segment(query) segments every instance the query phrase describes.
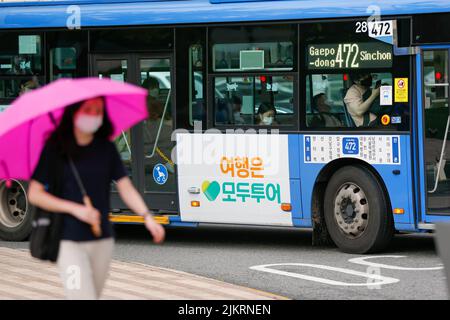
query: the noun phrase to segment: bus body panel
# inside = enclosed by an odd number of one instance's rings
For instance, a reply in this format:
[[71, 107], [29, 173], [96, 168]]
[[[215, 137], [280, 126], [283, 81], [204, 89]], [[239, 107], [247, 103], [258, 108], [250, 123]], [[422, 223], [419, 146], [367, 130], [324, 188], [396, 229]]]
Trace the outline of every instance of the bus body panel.
[[[224, 134], [223, 133], [181, 133], [177, 134], [176, 150], [178, 174], [178, 190], [181, 220], [187, 222], [228, 223], [270, 225], [293, 226], [293, 215], [299, 216], [300, 208], [299, 199], [300, 185], [299, 180], [290, 180], [289, 145], [288, 135], [282, 134], [266, 134], [246, 133]], [[283, 210], [282, 205], [291, 203], [294, 198], [294, 210]]]
[[[257, 155], [266, 160], [261, 149], [246, 150], [249, 141], [253, 141], [253, 145], [268, 138], [263, 135], [254, 135], [251, 139], [248, 134], [240, 134], [239, 142], [243, 147], [240, 153], [233, 150], [229, 153], [218, 154], [216, 150], [226, 149], [226, 141], [233, 141], [239, 135], [205, 134], [177, 134], [177, 157], [179, 172], [180, 221], [187, 222], [227, 223], [307, 227], [312, 227], [312, 215], [311, 211], [314, 188], [321, 171], [333, 161], [351, 160], [350, 165], [363, 162], [377, 172], [389, 195], [396, 195], [390, 198], [391, 208], [404, 209], [404, 214], [394, 214], [394, 220], [397, 230], [411, 230], [415, 221], [409, 148], [411, 141], [409, 135], [376, 135], [377, 145], [370, 135], [357, 134], [333, 135], [297, 134], [267, 136], [274, 141], [281, 141], [279, 147], [271, 147], [272, 154], [279, 156], [270, 159], [277, 162], [279, 172], [267, 175], [264, 181], [268, 199], [268, 184], [280, 185], [281, 196], [278, 205], [287, 202], [292, 206], [291, 212], [282, 212], [277, 206], [263, 200], [259, 201], [253, 200], [253, 191], [248, 191], [248, 196], [239, 195], [239, 184], [245, 184], [247, 188], [253, 190], [253, 184], [259, 181], [242, 179], [233, 170], [224, 167], [228, 163], [219, 161], [225, 157], [249, 157], [249, 161]], [[319, 139], [333, 141], [340, 141], [339, 145], [333, 144], [331, 148], [332, 152], [343, 149], [346, 141], [357, 141], [358, 155], [355, 150], [351, 157], [341, 157], [332, 161], [316, 159], [319, 163], [308, 163], [308, 148], [315, 148], [317, 155], [321, 155]], [[317, 148], [312, 142], [309, 146], [304, 142], [309, 139], [317, 141]], [[188, 150], [199, 158], [191, 159], [191, 155], [183, 154]], [[199, 207], [192, 207], [191, 201], [199, 201]], [[289, 171], [283, 170], [288, 162]], [[364, 159], [368, 154], [372, 160]], [[199, 189], [191, 193], [187, 190]], [[186, 159], [196, 162], [190, 164]], [[397, 157], [396, 164], [391, 162]], [[391, 155], [388, 150], [395, 150]], [[214, 154], [216, 158], [208, 158]], [[375, 159], [384, 155], [383, 159]], [[219, 207], [217, 201], [221, 202]]]
[[[19, 5], [12, 3], [0, 3], [0, 28], [8, 29], [13, 28], [63, 28], [70, 24], [75, 15], [80, 13], [82, 27], [118, 26], [135, 25], [159, 25], [251, 21], [268, 21], [302, 19], [346, 18], [355, 17], [371, 16], [374, 12], [368, 10], [374, 3], [370, 0], [358, 0], [346, 1], [344, 8], [341, 2], [308, 0], [296, 1], [260, 1], [244, 3], [236, 3], [213, 4], [206, 0], [181, 1], [135, 1], [115, 3], [106, 3], [101, 0], [98, 4], [93, 1], [88, 3], [72, 1], [63, 1], [58, 4], [41, 2]], [[450, 11], [450, 2], [437, 0], [432, 1], [424, 0], [401, 0], [392, 5], [384, 1], [377, 3], [380, 13], [385, 16], [429, 13]], [[67, 6], [74, 3], [77, 7]], [[246, 10], [241, 10], [244, 5]], [[217, 15], [218, 10], [221, 14]]]
[[301, 177], [299, 157], [300, 153], [300, 145], [299, 143], [300, 135], [296, 134], [288, 134], [289, 151], [289, 171], [291, 186], [291, 196], [292, 212], [293, 226], [305, 226], [305, 222], [307, 227], [309, 227], [311, 223], [310, 218], [305, 221], [301, 221], [304, 219], [303, 213], [302, 202], [302, 182]]
[[[354, 158], [364, 161], [367, 165], [372, 167], [379, 175], [387, 190], [387, 195], [395, 195], [395, 197], [391, 197], [391, 204], [392, 208], [400, 208], [404, 209], [404, 214], [394, 215], [394, 221], [397, 229], [402, 231], [405, 227], [409, 231], [414, 221], [414, 210], [412, 186], [412, 181], [409, 150], [410, 140], [410, 136], [406, 135], [399, 135], [399, 146], [400, 164], [394, 164], [383, 163], [379, 164], [371, 164], [360, 158]], [[329, 164], [321, 163], [309, 163], [305, 162], [305, 137], [312, 137], [314, 134], [299, 135], [299, 155], [292, 154], [289, 156], [297, 160], [300, 164], [302, 195], [302, 216], [304, 220], [311, 220], [311, 209], [313, 194], [313, 190], [318, 177], [322, 170]], [[343, 137], [364, 136], [361, 133], [356, 135], [340, 135]], [[400, 174], [394, 174], [393, 170], [398, 170]], [[365, 146], [363, 142], [360, 148]], [[339, 160], [345, 159], [345, 157], [341, 157]], [[378, 138], [383, 136], [374, 136]]]

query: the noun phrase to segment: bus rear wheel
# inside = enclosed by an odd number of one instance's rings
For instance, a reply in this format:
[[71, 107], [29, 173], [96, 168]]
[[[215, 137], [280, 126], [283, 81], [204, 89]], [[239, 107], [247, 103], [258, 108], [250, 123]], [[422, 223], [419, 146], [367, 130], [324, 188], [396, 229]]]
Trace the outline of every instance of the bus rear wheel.
[[12, 185], [8, 188], [5, 181], [0, 181], [0, 239], [8, 241], [21, 241], [26, 240], [31, 232], [32, 225], [31, 224], [31, 208], [26, 195], [27, 186], [25, 183], [15, 180], [11, 180]]
[[326, 188], [324, 208], [325, 222], [332, 239], [341, 250], [348, 253], [360, 254], [376, 252], [382, 250], [389, 244], [394, 232], [394, 225], [392, 215], [389, 209], [388, 200], [380, 182], [376, 176], [369, 170], [361, 166], [346, 166], [338, 170], [331, 178]]

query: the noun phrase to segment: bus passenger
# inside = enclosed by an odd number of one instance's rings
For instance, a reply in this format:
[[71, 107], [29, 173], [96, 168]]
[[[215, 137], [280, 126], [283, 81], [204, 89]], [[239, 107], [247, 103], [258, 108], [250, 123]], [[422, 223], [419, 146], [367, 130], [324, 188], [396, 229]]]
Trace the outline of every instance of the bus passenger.
[[271, 126], [269, 125], [277, 124], [275, 120], [276, 110], [271, 104], [266, 103], [262, 103], [259, 107], [256, 116], [256, 124], [259, 125], [266, 125]]
[[358, 73], [350, 75], [353, 85], [348, 90], [345, 96], [344, 101], [345, 105], [353, 123], [352, 126], [361, 127], [373, 126], [376, 122], [377, 117], [374, 113], [370, 112], [371, 107], [380, 94], [380, 88], [378, 84], [373, 90], [371, 88], [373, 79], [371, 73]]
[[160, 90], [159, 81], [155, 78], [152, 77], [145, 79], [142, 84], [142, 87], [148, 90], [148, 97], [147, 104], [149, 113], [149, 117], [152, 117], [152, 114], [154, 114], [164, 108], [159, 98]]
[[233, 95], [230, 102], [230, 108], [232, 112], [231, 112], [233, 116], [232, 120], [232, 124], [245, 124], [245, 120], [243, 119], [241, 114], [242, 104], [242, 100], [239, 96]]
[[228, 107], [226, 101], [225, 101], [222, 99], [217, 99], [216, 106], [216, 123], [219, 124], [228, 124], [230, 123], [230, 119]]
[[310, 127], [342, 127], [343, 125], [340, 119], [330, 112], [331, 108], [324, 93], [319, 93], [313, 97], [312, 105], [312, 109], [314, 116], [311, 121]]
[[29, 91], [39, 88], [40, 85], [39, 84], [37, 77], [34, 76], [31, 80], [25, 81], [21, 83], [20, 88], [19, 96], [24, 94]]

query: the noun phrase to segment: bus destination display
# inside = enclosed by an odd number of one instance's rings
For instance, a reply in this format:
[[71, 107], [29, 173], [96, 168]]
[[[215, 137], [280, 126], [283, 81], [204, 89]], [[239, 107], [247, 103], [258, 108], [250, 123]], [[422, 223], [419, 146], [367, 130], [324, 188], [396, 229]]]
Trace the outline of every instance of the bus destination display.
[[335, 44], [317, 44], [308, 46], [307, 59], [308, 69], [312, 70], [317, 69], [347, 69], [370, 68], [388, 68], [392, 67], [393, 55], [392, 50], [392, 46], [382, 43], [337, 43]]

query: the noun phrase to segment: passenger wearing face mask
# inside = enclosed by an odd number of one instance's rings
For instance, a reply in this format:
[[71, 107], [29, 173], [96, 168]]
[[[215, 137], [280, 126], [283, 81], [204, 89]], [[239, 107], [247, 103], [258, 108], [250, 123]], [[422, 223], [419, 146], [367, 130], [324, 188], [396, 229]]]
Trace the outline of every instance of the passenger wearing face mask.
[[350, 75], [353, 85], [348, 90], [344, 98], [344, 102], [348, 112], [351, 117], [352, 122], [351, 126], [359, 127], [363, 126], [366, 127], [375, 125], [377, 118], [375, 114], [370, 111], [380, 94], [380, 86], [378, 85], [373, 89], [371, 89], [373, 79], [371, 73], [358, 73]]
[[275, 121], [276, 109], [271, 105], [266, 103], [262, 103], [259, 107], [256, 116], [256, 124], [270, 126], [278, 123]]

